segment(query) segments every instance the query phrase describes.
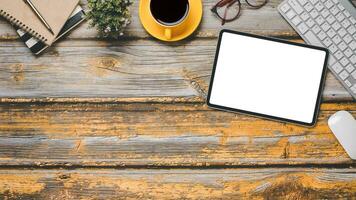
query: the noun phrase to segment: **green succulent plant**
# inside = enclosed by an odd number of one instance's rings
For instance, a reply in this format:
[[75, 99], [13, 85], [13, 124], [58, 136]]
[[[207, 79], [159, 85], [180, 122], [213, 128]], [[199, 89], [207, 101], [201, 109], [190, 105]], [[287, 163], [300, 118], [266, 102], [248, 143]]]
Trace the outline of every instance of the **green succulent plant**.
[[132, 0], [88, 0], [88, 5], [89, 11], [87, 16], [90, 21], [90, 26], [96, 28], [101, 36], [106, 37], [118, 38], [119, 36], [123, 35], [124, 30], [130, 23], [131, 16], [129, 8], [132, 4]]

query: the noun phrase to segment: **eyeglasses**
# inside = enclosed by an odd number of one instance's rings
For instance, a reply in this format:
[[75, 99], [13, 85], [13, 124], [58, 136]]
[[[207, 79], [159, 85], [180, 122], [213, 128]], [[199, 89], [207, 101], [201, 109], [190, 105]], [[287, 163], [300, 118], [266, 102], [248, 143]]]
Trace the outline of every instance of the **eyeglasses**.
[[[241, 5], [240, 0], [220, 0], [219, 2], [214, 5], [211, 9], [212, 12], [217, 15], [217, 17], [221, 19], [223, 26], [226, 22], [230, 22], [236, 20], [239, 16], [241, 8]], [[245, 0], [247, 4], [251, 7], [256, 9], [260, 8], [266, 4], [268, 0]]]

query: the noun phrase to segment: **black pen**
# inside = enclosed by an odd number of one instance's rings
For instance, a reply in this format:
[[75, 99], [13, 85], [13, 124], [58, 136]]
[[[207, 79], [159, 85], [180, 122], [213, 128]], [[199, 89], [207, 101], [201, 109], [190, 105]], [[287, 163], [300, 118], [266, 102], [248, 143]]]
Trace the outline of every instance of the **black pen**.
[[54, 33], [51, 28], [50, 26], [43, 17], [33, 4], [31, 1], [32, 0], [22, 0], [30, 6], [37, 16], [46, 27], [53, 35]]

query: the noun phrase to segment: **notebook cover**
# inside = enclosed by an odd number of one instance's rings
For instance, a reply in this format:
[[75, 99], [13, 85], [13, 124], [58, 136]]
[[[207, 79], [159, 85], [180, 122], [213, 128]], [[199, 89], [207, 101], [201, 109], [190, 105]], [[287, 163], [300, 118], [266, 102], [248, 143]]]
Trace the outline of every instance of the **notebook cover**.
[[51, 33], [46, 27], [38, 18], [29, 5], [22, 0], [1, 0], [0, 9], [0, 14], [6, 18], [12, 23], [16, 25], [27, 32], [36, 37], [48, 45], [50, 45], [54, 42], [66, 21], [75, 8], [79, 1], [80, 0], [31, 0], [37, 9], [45, 19], [53, 30], [54, 34]]
[[[17, 32], [20, 37], [20, 38], [30, 50], [33, 54], [38, 55], [48, 48], [49, 46], [44, 43], [18, 27], [15, 27]], [[85, 19], [85, 13], [81, 6], [78, 5], [65, 24], [59, 34], [55, 41], [59, 39], [78, 25]]]

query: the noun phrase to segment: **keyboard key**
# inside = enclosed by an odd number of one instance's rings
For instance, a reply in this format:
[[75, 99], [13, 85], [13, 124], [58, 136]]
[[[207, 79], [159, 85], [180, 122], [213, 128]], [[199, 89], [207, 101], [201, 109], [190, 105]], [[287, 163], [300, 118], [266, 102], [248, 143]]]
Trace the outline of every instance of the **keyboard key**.
[[332, 44], [329, 48], [329, 49], [331, 53], [335, 53], [338, 49], [336, 45]]
[[321, 13], [321, 15], [325, 18], [331, 13], [326, 9], [324, 9]]
[[352, 41], [349, 45], [349, 47], [353, 50], [355, 50], [356, 48], [356, 41]]
[[344, 50], [344, 54], [348, 57], [351, 57], [349, 56], [353, 55], [353, 51], [349, 48], [347, 48], [345, 52]]
[[342, 28], [338, 30], [338, 34], [342, 37], [347, 33], [345, 29], [343, 28]]
[[356, 93], [356, 89], [355, 84], [354, 86], [350, 88], [353, 93]]
[[313, 27], [315, 23], [313, 19], [310, 18], [310, 19], [306, 21], [306, 23], [309, 27]]
[[317, 25], [313, 27], [312, 30], [315, 34], [319, 33], [321, 30], [319, 26]]
[[306, 4], [307, 2], [307, 0], [299, 0], [299, 2], [302, 6]]
[[351, 74], [354, 79], [356, 79], [356, 71], [355, 71]]
[[341, 4], [340, 4], [337, 5], [341, 12], [342, 11], [345, 9]]
[[302, 23], [299, 25], [298, 26], [299, 31], [303, 34], [308, 30], [308, 27], [303, 23]]
[[321, 31], [322, 32], [319, 32], [318, 36], [320, 40], [323, 40], [327, 37], [326, 36], [325, 32]]
[[351, 36], [348, 34], [344, 37], [343, 38], [346, 43], [348, 43], [353, 40]]
[[321, 27], [325, 32], [329, 30], [330, 29], [330, 25], [326, 22], [322, 24]]
[[320, 13], [321, 9], [322, 11], [324, 7], [323, 4], [324, 3], [319, 2], [315, 5], [315, 7]]
[[311, 17], [315, 19], [318, 15], [319, 16], [318, 10], [317, 12], [314, 8], [310, 13]]
[[305, 39], [314, 45], [322, 47], [324, 46], [314, 34], [310, 31], [309, 31], [303, 35]]
[[325, 22], [325, 20], [322, 16], [319, 16], [316, 18], [316, 22], [320, 25]]
[[333, 29], [329, 29], [331, 30], [327, 31], [327, 35], [331, 38], [333, 38], [336, 34], [336, 33]]
[[352, 73], [355, 69], [350, 63], [346, 68], [346, 70], [350, 73]]
[[310, 12], [313, 8], [313, 4], [312, 6], [309, 2], [303, 7], [305, 8], [307, 12]]
[[341, 22], [341, 24], [344, 28], [348, 28], [349, 27], [351, 23], [346, 19], [345, 20]]
[[309, 14], [307, 12], [303, 12], [300, 16], [303, 20], [304, 21], [305, 21], [309, 18]]
[[291, 7], [295, 10], [297, 14], [301, 14], [304, 10], [303, 9], [296, 0], [290, 0], [288, 1]]
[[318, 0], [310, 0], [311, 3], [314, 4], [318, 3]]
[[338, 12], [339, 14], [339, 8], [338, 10], [337, 6], [333, 6], [330, 10], [330, 12], [335, 16]]
[[348, 46], [347, 46], [345, 42], [341, 42], [338, 46], [340, 50], [344, 51]]
[[354, 94], [355, 92], [356, 94], [356, 85], [355, 87], [356, 84], [354, 85], [350, 88]]
[[335, 56], [337, 60], [339, 60], [343, 57], [343, 53], [341, 51], [337, 51], [334, 55]]
[[337, 45], [338, 44], [342, 41], [339, 35], [336, 35], [336, 36], [332, 38], [333, 42]]
[[334, 16], [330, 15], [325, 19], [330, 23], [328, 24], [331, 24], [336, 20]]
[[351, 63], [354, 64], [356, 63], [356, 55], [353, 55], [350, 59]]
[[340, 63], [344, 66], [348, 65], [350, 63], [348, 59], [344, 57], [340, 60]]
[[292, 10], [290, 10], [290, 11], [286, 13], [287, 18], [291, 19], [296, 15], [294, 11]]
[[[352, 92], [352, 93], [356, 93], [356, 87], [352, 87], [350, 88]], [[354, 86], [355, 86], [355, 85], [354, 84]]]
[[326, 38], [326, 40], [325, 38], [323, 42], [326, 47], [330, 46], [332, 43], [331, 39], [330, 38]]
[[290, 9], [290, 6], [286, 3], [284, 4], [280, 7], [280, 10], [285, 13]]
[[344, 14], [346, 17], [350, 17], [350, 13], [346, 10], [345, 9]]
[[347, 30], [350, 34], [354, 34], [356, 32], [356, 28], [354, 26], [350, 26]]
[[342, 71], [339, 75], [342, 80], [345, 80], [348, 76], [349, 78], [349, 73], [345, 71]]
[[297, 16], [293, 18], [292, 21], [292, 22], [294, 25], [298, 25], [302, 20], [301, 21], [300, 17]]
[[332, 65], [331, 68], [338, 74], [343, 70], [342, 66], [338, 63], [336, 63]]
[[334, 30], [336, 31], [340, 29], [341, 27], [340, 23], [338, 22], [336, 22], [331, 25]]
[[350, 81], [349, 80], [345, 80], [346, 85], [349, 87], [353, 86], [352, 85]]
[[344, 15], [340, 12], [340, 13], [336, 15], [336, 19], [340, 22], [344, 20], [345, 19]]
[[349, 19], [352, 24], [355, 25], [356, 25], [356, 19], [352, 17], [349, 18]]
[[325, 3], [326, 8], [330, 9], [333, 5], [333, 3], [329, 0], [327, 0]]

